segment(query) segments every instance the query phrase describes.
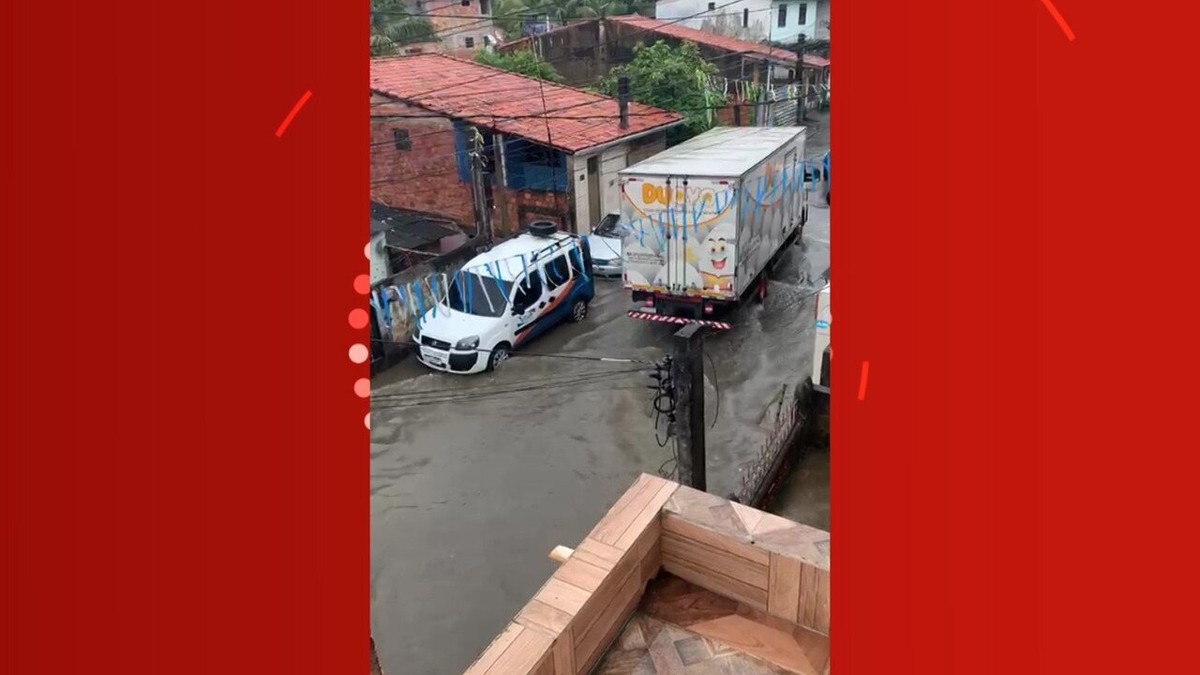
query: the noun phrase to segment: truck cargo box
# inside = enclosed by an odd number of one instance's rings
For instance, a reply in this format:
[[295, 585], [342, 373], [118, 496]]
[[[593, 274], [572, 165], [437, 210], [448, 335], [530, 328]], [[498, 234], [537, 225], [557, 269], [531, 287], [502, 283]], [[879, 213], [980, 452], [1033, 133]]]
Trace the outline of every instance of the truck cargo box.
[[718, 127], [619, 172], [622, 219], [630, 226], [622, 246], [624, 283], [636, 300], [645, 300], [663, 313], [700, 317], [742, 299], [755, 283], [768, 264], [802, 226], [808, 209], [804, 165], [805, 133], [804, 127]]

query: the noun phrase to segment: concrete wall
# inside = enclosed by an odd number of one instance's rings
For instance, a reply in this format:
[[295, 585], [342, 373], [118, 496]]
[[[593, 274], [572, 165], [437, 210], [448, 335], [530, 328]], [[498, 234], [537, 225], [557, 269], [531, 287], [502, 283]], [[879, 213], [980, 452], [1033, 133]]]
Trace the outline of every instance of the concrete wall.
[[[371, 198], [393, 207], [411, 209], [440, 215], [465, 223], [475, 223], [474, 204], [470, 183], [460, 181], [457, 170], [454, 127], [452, 121], [414, 106], [393, 102], [384, 97], [373, 96], [371, 111]], [[393, 131], [397, 129], [408, 131], [411, 149], [402, 151], [395, 148]], [[394, 117], [388, 115], [428, 115], [422, 118]]]
[[[814, 0], [776, 0], [771, 3], [770, 22], [770, 36], [773, 41], [787, 43], [795, 43], [798, 36], [802, 34], [810, 40], [815, 38], [818, 19], [818, 2]], [[787, 6], [785, 21], [785, 27], [778, 26], [779, 8], [782, 4]], [[801, 7], [805, 8], [803, 24], [799, 22], [801, 14]]]
[[819, 40], [830, 40], [830, 28], [829, 24], [830, 18], [830, 8], [831, 4], [830, 0], [821, 0], [817, 6], [817, 23], [815, 31], [815, 38]]
[[589, 232], [593, 223], [590, 223], [589, 202], [589, 184], [587, 178], [588, 155], [573, 155], [568, 158], [568, 173], [572, 192], [574, 220], [573, 231], [581, 234]]
[[[729, 0], [674, 0], [670, 2], [660, 2], [656, 4], [655, 18], [662, 20], [672, 20], [691, 17], [678, 22], [679, 25], [714, 33], [754, 41], [767, 39], [768, 30], [768, 18], [771, 0], [744, 0], [735, 5], [722, 8]], [[742, 22], [745, 17], [745, 10], [749, 10], [748, 21]]]
[[609, 213], [619, 212], [621, 196], [618, 174], [620, 170], [650, 157], [666, 148], [665, 133], [660, 132], [617, 145], [599, 152], [572, 156], [568, 168], [574, 193], [574, 206], [572, 210], [575, 216], [574, 232], [588, 234], [597, 223], [590, 213], [590, 184], [588, 180], [587, 167], [589, 158], [597, 156], [600, 175], [598, 183], [601, 193], [600, 218]]
[[[445, 52], [464, 58], [471, 59], [474, 52], [484, 47], [484, 36], [495, 33], [495, 29], [491, 20], [481, 12], [481, 0], [467, 0], [469, 4], [463, 7], [462, 0], [411, 0], [410, 5], [413, 11], [420, 13], [438, 15], [427, 17], [442, 40], [442, 47]], [[489, 13], [496, 0], [490, 0], [488, 8]], [[471, 38], [473, 46], [467, 47], [467, 38]]]

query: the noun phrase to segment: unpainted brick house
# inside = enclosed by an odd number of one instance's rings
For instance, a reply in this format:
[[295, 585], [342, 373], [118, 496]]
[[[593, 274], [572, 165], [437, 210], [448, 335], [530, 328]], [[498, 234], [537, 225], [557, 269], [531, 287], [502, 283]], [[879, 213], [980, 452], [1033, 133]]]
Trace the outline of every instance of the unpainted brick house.
[[705, 31], [682, 24], [634, 15], [580, 21], [540, 34], [504, 43], [496, 49], [503, 54], [524, 50], [532, 51], [554, 66], [570, 83], [583, 86], [593, 83], [608, 74], [612, 68], [631, 62], [635, 45], [663, 41], [673, 45], [686, 41], [696, 44], [703, 58], [716, 66], [720, 76], [733, 80], [763, 81], [768, 74], [774, 82], [800, 81], [806, 75], [810, 85], [828, 84], [830, 60], [814, 54], [805, 54], [802, 66], [798, 69], [799, 57], [793, 50]]
[[619, 210], [618, 170], [665, 149], [665, 131], [684, 122], [679, 114], [629, 102], [624, 126], [616, 99], [519, 75], [437, 53], [373, 59], [371, 63], [371, 198], [393, 207], [432, 213], [463, 223], [477, 223], [470, 154], [479, 137], [488, 174], [483, 207], [491, 215], [496, 235], [513, 233], [534, 220], [551, 220], [570, 231], [585, 233], [606, 214]]

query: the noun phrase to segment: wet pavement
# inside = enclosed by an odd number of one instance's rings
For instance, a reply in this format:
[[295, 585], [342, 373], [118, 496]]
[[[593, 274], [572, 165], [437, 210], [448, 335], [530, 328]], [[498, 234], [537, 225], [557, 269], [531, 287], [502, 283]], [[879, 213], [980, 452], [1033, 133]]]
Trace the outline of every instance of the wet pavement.
[[[462, 672], [554, 571], [546, 555], [556, 544], [575, 546], [639, 473], [671, 469], [671, 449], [656, 442], [646, 365], [594, 361], [583, 357], [613, 356], [651, 361], [670, 351], [673, 327], [628, 318], [629, 298], [618, 280], [599, 282], [589, 318], [580, 324], [562, 324], [528, 345], [495, 373], [464, 377], [431, 372], [410, 358], [373, 379], [371, 437], [371, 627], [385, 674]], [[773, 419], [764, 412], [786, 384], [789, 390], [811, 371], [815, 295], [829, 269], [829, 211], [814, 193], [803, 239], [787, 251], [772, 274], [765, 303], [746, 305], [730, 318], [735, 329], [706, 336], [707, 416], [713, 426], [707, 435], [709, 491], [726, 496], [740, 486], [740, 470], [757, 456]]]

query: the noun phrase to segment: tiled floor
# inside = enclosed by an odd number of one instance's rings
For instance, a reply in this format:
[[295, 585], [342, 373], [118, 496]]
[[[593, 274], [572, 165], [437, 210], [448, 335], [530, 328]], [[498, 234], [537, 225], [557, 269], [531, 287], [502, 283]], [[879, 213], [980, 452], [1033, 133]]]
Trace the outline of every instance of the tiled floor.
[[828, 638], [765, 614], [664, 573], [650, 584], [640, 606], [595, 672], [604, 675], [661, 675], [688, 674], [737, 675], [795, 673], [814, 675], [821, 673], [828, 659]]

